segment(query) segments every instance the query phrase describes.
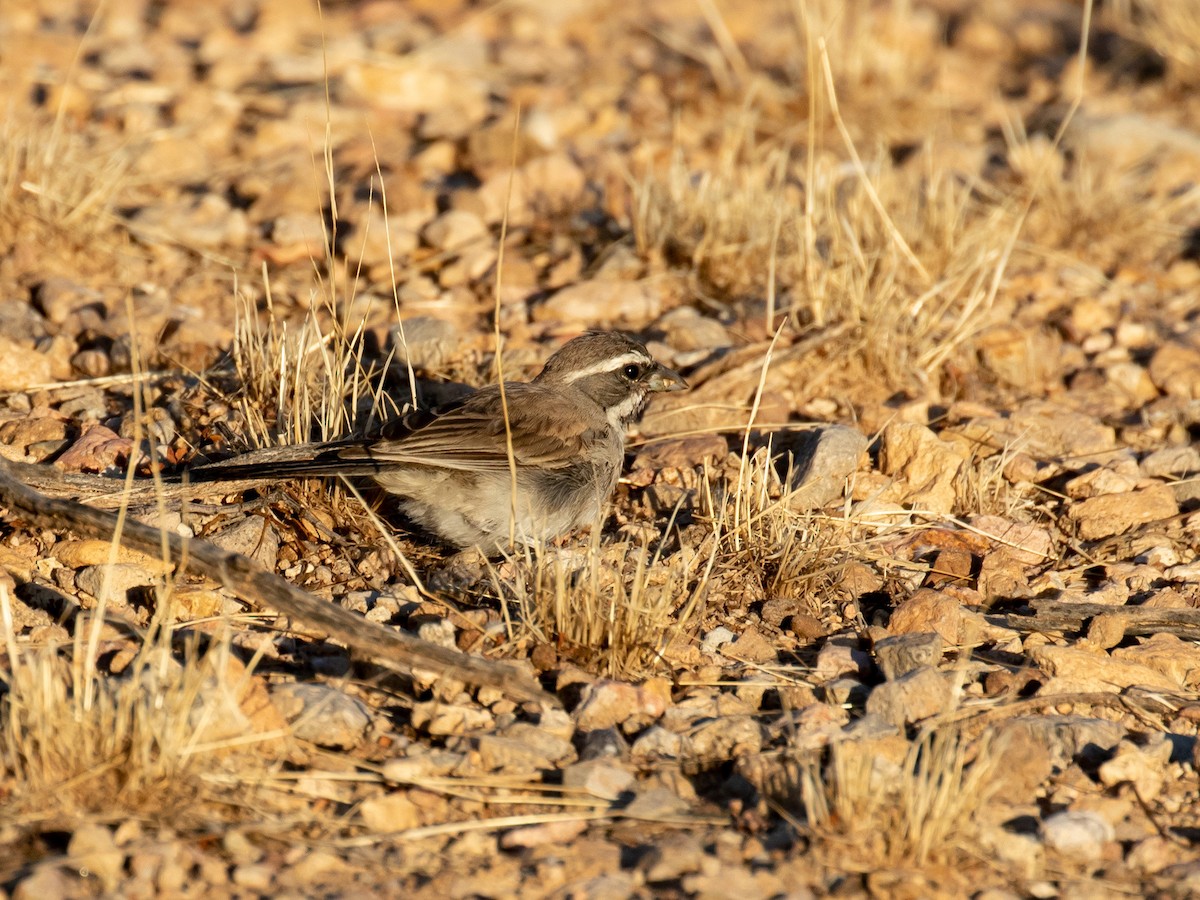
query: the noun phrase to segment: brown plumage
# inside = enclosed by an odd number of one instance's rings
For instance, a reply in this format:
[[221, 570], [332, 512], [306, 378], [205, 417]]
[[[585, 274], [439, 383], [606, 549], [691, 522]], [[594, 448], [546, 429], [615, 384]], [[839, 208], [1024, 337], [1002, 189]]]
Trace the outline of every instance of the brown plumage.
[[[409, 416], [385, 429], [381, 439], [299, 445], [261, 463], [241, 458], [192, 470], [194, 481], [368, 474], [386, 491], [397, 496], [400, 508], [416, 523], [450, 544], [493, 552], [507, 544], [510, 534], [520, 543], [549, 539], [597, 520], [619, 477], [628, 425], [639, 418], [651, 393], [686, 388], [681, 376], [654, 361], [642, 343], [617, 333], [589, 333], [573, 339], [553, 354], [532, 383], [506, 383], [503, 402], [499, 385], [487, 386], [446, 407]], [[512, 466], [507, 448], [511, 433]], [[516, 480], [514, 519], [513, 468]]]

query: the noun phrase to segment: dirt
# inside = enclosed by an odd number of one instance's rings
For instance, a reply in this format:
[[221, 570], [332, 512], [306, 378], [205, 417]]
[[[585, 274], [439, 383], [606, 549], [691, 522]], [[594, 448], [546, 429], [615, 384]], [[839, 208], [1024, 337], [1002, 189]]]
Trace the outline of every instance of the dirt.
[[30, 0], [0, 16], [0, 82], [5, 103], [0, 193], [0, 456], [73, 474], [149, 480], [259, 447], [372, 433], [410, 406], [433, 406], [498, 377], [526, 381], [565, 339], [591, 328], [634, 332], [692, 387], [655, 400], [638, 427], [604, 529], [494, 561], [463, 560], [411, 528], [379, 496], [313, 480], [133, 508], [131, 515], [250, 558], [257, 567], [391, 631], [500, 662], [551, 696], [536, 702], [443, 669], [397, 672], [227, 587], [116, 542], [39, 525], [9, 509], [0, 525], [0, 888], [12, 897], [204, 895], [835, 897], [1192, 896], [1200, 884], [1200, 606], [1195, 432], [1200, 423], [1200, 26], [1187, 0], [1092, 7], [1070, 2], [516, 2], [83, 2]]

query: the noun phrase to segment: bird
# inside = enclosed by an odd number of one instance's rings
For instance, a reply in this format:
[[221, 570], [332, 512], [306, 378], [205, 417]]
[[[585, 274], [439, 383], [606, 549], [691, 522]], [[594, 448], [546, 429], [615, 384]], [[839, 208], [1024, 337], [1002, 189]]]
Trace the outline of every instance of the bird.
[[589, 332], [573, 338], [551, 355], [533, 381], [488, 385], [439, 408], [415, 411], [386, 425], [377, 438], [293, 445], [265, 461], [245, 461], [258, 453], [191, 469], [191, 481], [214, 481], [321, 476], [369, 476], [385, 492], [393, 496], [408, 519], [439, 540], [459, 550], [476, 549], [492, 556], [512, 545], [538, 545], [598, 522], [621, 474], [629, 425], [639, 421], [652, 394], [687, 389], [684, 377], [656, 361], [641, 341], [619, 332]]

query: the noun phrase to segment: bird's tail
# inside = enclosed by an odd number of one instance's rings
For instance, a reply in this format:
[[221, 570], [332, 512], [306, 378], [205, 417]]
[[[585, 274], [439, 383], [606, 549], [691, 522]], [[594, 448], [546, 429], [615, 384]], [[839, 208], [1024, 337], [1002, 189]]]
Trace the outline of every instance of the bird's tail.
[[213, 482], [255, 480], [267, 480], [290, 477], [324, 477], [340, 475], [368, 475], [380, 470], [379, 462], [368, 455], [365, 444], [359, 440], [328, 443], [304, 444], [253, 451], [227, 461], [191, 468], [184, 477], [190, 482]]

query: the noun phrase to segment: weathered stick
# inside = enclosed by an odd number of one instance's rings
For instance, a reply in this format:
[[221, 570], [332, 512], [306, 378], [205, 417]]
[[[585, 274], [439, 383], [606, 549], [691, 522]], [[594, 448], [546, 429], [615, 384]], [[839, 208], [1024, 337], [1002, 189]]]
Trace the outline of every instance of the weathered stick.
[[[471, 656], [374, 623], [329, 602], [322, 601], [260, 567], [243, 555], [228, 552], [202, 539], [185, 539], [169, 531], [166, 536], [172, 563], [211, 578], [256, 607], [268, 607], [327, 634], [389, 669], [405, 672], [418, 668], [442, 672], [469, 684], [495, 688], [512, 697], [558, 706], [557, 700], [539, 688], [527, 676], [502, 663]], [[14, 474], [42, 468], [0, 460], [0, 500], [10, 516], [17, 514], [45, 527], [70, 529], [80, 534], [107, 540], [114, 534], [117, 519], [113, 514], [69, 500], [48, 497], [22, 484]], [[155, 555], [162, 553], [162, 534], [159, 529], [127, 519], [120, 541], [138, 550]], [[104, 479], [115, 487], [122, 484], [115, 479]]]
[[1126, 635], [1145, 635], [1165, 632], [1192, 639], [1200, 639], [1200, 609], [1179, 609], [1137, 606], [1119, 606], [1103, 604], [1062, 602], [1047, 600], [1032, 600], [1029, 605], [1033, 611], [1029, 614], [1011, 613], [1004, 616], [1007, 627], [1022, 631], [1080, 631], [1088, 620], [1101, 615], [1119, 616], [1124, 622]]
[[68, 498], [90, 507], [113, 510], [125, 504], [131, 509], [147, 508], [156, 504], [161, 496], [172, 503], [182, 500], [211, 500], [262, 486], [269, 480], [265, 479], [213, 482], [183, 483], [176, 479], [168, 479], [159, 484], [148, 478], [137, 478], [127, 489], [125, 479], [91, 474], [61, 472], [52, 465], [38, 465], [9, 461], [4, 464], [10, 477], [27, 487], [52, 498]]

